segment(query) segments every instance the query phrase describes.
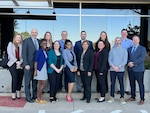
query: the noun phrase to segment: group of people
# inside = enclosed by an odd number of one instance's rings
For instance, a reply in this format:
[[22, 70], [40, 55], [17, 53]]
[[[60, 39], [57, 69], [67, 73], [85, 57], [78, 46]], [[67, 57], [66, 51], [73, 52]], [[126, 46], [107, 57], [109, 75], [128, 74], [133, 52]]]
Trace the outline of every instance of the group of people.
[[[108, 40], [107, 33], [103, 31], [100, 33], [100, 37], [96, 43], [94, 49], [92, 41], [86, 40], [86, 31], [81, 31], [81, 40], [77, 41], [73, 47], [71, 40], [67, 39], [68, 34], [67, 31], [62, 31], [61, 35], [63, 39], [52, 42], [52, 36], [50, 32], [46, 32], [43, 39], [37, 39], [38, 33], [38, 29], [31, 29], [31, 37], [23, 40], [21, 35], [17, 34], [13, 39], [13, 41], [9, 43], [7, 49], [8, 57], [9, 61], [8, 62], [9, 70], [12, 76], [12, 98], [14, 101], [17, 97], [20, 100], [21, 96], [20, 92], [22, 83], [23, 76], [24, 74], [25, 85], [25, 89], [26, 101], [32, 103], [36, 101], [37, 103], [44, 104], [48, 102], [42, 98], [42, 93], [44, 88], [49, 84], [50, 98], [50, 102], [58, 101], [57, 96], [56, 98], [57, 91], [61, 89], [63, 85], [62, 82], [63, 74], [64, 76], [64, 87], [67, 92], [66, 99], [69, 103], [74, 101], [71, 95], [74, 85], [76, 82], [77, 89], [80, 93], [84, 88], [83, 97], [79, 100], [86, 100], [87, 103], [90, 103], [91, 97], [91, 86], [93, 71], [95, 73], [97, 80], [97, 86], [96, 88], [100, 95], [97, 99], [96, 97], [97, 102], [105, 102], [105, 94], [109, 91], [107, 78], [108, 70], [110, 70], [110, 79], [111, 83], [110, 92], [110, 98], [108, 102], [114, 102], [115, 85], [116, 77], [118, 77], [120, 88], [119, 87], [120, 95], [120, 102], [125, 105], [124, 93], [125, 91], [124, 84], [128, 80], [130, 83], [131, 93], [131, 97], [126, 101], [135, 101], [136, 97], [135, 92], [136, 92], [135, 81], [137, 81], [139, 85], [140, 97], [140, 102], [137, 104], [141, 105], [144, 104], [144, 86], [143, 82], [144, 76], [144, 60], [146, 56], [146, 48], [140, 45], [140, 38], [137, 36], [133, 36], [133, 40], [128, 39], [127, 36], [128, 34], [126, 28], [121, 31], [122, 36], [115, 39], [115, 43], [112, 49]], [[126, 68], [128, 71], [128, 76], [125, 72]], [[32, 93], [30, 86], [32, 80]], [[124, 78], [128, 78], [129, 75], [129, 79], [130, 80]], [[38, 85], [38, 91], [36, 90]]]

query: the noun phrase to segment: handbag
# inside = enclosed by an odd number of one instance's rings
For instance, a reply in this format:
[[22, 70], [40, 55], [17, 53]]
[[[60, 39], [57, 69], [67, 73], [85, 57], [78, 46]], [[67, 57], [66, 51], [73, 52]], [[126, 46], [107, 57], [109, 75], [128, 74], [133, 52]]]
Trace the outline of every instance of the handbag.
[[8, 69], [8, 65], [7, 64], [9, 60], [8, 61], [8, 56], [7, 52], [4, 51], [4, 53], [2, 57], [2, 60], [1, 65], [3, 68]]

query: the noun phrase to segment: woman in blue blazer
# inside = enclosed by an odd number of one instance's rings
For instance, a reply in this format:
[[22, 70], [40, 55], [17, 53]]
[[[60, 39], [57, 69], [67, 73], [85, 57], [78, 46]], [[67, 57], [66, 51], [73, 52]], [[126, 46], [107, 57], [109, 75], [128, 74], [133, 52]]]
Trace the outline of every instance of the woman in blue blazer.
[[61, 78], [61, 74], [63, 67], [63, 59], [62, 54], [60, 50], [60, 45], [59, 41], [55, 41], [53, 44], [53, 46], [51, 50], [49, 51], [48, 52], [48, 78], [50, 85], [50, 102], [52, 102], [52, 103], [59, 100], [56, 98], [56, 94], [58, 89]]
[[46, 46], [47, 44], [45, 39], [42, 39], [40, 43], [41, 48], [36, 52], [34, 64], [34, 79], [38, 80], [39, 84], [39, 88], [37, 96], [37, 99], [35, 101], [38, 103], [43, 104], [47, 103], [46, 101], [41, 99], [43, 90], [44, 89], [47, 78], [47, 59]]

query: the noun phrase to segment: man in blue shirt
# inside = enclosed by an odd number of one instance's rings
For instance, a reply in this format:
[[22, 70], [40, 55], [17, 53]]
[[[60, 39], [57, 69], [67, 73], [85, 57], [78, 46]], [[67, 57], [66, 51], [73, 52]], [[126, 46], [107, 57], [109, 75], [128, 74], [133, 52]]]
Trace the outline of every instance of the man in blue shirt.
[[[59, 41], [61, 48], [61, 52], [63, 52], [65, 46], [65, 42], [68, 36], [68, 35], [67, 31], [62, 31], [61, 34], [62, 39], [60, 40]], [[67, 92], [68, 89], [68, 84], [67, 80], [65, 76], [65, 73], [63, 71], [62, 76], [64, 75], [64, 83], [64, 87]], [[63, 77], [61, 77], [61, 82], [58, 89], [61, 90], [63, 85], [62, 84], [62, 79]]]
[[[131, 39], [127, 38], [128, 34], [126, 29], [122, 29], [121, 32], [121, 39], [122, 43], [121, 41], [121, 46], [126, 49], [126, 50], [132, 46], [133, 46], [133, 43]], [[129, 78], [126, 70], [125, 72], [124, 81], [125, 93], [127, 94], [131, 94], [129, 93], [130, 89]], [[120, 93], [119, 83], [117, 83], [117, 87], [118, 91], [117, 93]], [[116, 46], [115, 44], [114, 47]]]
[[123, 105], [124, 104], [126, 103], [124, 97], [124, 81], [123, 83], [124, 76], [125, 66], [127, 62], [128, 54], [127, 55], [127, 50], [122, 47], [121, 44], [121, 38], [117, 37], [115, 40], [115, 42], [116, 46], [110, 50], [109, 55], [108, 62], [109, 60], [110, 69], [111, 85], [111, 91], [110, 95], [111, 95], [109, 100], [107, 101], [110, 102], [110, 103], [114, 101], [115, 84], [116, 78], [117, 76], [119, 81], [120, 87], [120, 101]]

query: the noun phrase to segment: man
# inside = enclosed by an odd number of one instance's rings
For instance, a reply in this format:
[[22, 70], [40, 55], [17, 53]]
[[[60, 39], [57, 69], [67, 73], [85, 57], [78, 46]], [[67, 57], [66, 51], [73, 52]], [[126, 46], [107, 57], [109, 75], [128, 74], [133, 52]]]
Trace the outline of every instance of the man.
[[[86, 31], [81, 31], [81, 35], [79, 36], [81, 36], [81, 40], [80, 40], [76, 42], [75, 41], [74, 51], [76, 55], [77, 58], [79, 58], [79, 53], [83, 52], [82, 51], [82, 42], [86, 40]], [[81, 78], [78, 74], [76, 77], [76, 84], [77, 92], [81, 92], [82, 90], [82, 83]], [[91, 41], [89, 41], [89, 49], [93, 50], [93, 45]], [[78, 65], [79, 67], [79, 64]]]
[[135, 101], [136, 93], [135, 95], [136, 91], [136, 88], [135, 83], [136, 79], [139, 86], [140, 97], [141, 99], [138, 104], [140, 105], [144, 104], [144, 99], [145, 101], [144, 94], [145, 93], [144, 86], [144, 82], [143, 84], [144, 78], [144, 72], [145, 68], [144, 65], [144, 61], [146, 57], [146, 48], [142, 46], [139, 44], [140, 40], [138, 36], [133, 36], [133, 43], [134, 45], [128, 49], [128, 70], [130, 83], [131, 89], [131, 97], [127, 100], [130, 101]]
[[[121, 36], [121, 42], [122, 40], [121, 46], [127, 50], [129, 47], [133, 46], [133, 44], [132, 40], [127, 38], [128, 34], [126, 29], [122, 29], [121, 34], [122, 38]], [[125, 74], [124, 79], [124, 83], [125, 93], [129, 95], [130, 94], [129, 90], [130, 92], [130, 87], [128, 74], [126, 73]], [[118, 95], [120, 92], [119, 84], [117, 81], [117, 85], [118, 93], [117, 91]], [[124, 71], [126, 72], [128, 71]], [[115, 46], [114, 45], [114, 47], [115, 47]]]
[[[34, 59], [36, 51], [39, 49], [39, 40], [37, 39], [38, 31], [38, 30], [34, 28], [34, 29], [31, 30], [31, 37], [24, 40], [23, 43], [22, 51], [23, 61], [24, 72], [25, 80], [25, 89], [26, 101], [32, 103], [35, 101], [33, 100], [37, 98], [37, 80], [35, 80], [33, 79], [34, 67]], [[31, 97], [30, 87], [30, 83], [32, 81], [32, 95]]]
[[[62, 31], [61, 34], [62, 39], [60, 40], [59, 40], [61, 48], [62, 53], [63, 51], [65, 46], [65, 42], [68, 36], [68, 35], [67, 31]], [[68, 88], [68, 82], [66, 77], [65, 76], [64, 74], [64, 87], [67, 92]], [[62, 72], [61, 79], [61, 83], [59, 84], [59, 88], [57, 89], [61, 90], [63, 85], [62, 84], [62, 78], [63, 74]]]
[[110, 102], [110, 103], [114, 101], [115, 84], [116, 78], [117, 76], [119, 81], [120, 87], [120, 103], [124, 104], [126, 103], [124, 97], [124, 81], [123, 83], [124, 76], [125, 66], [127, 62], [128, 54], [127, 55], [127, 50], [122, 47], [121, 44], [121, 38], [117, 37], [115, 40], [116, 47], [112, 48], [109, 53], [109, 57], [108, 59], [110, 67], [110, 71], [111, 83], [111, 91], [110, 95], [111, 95], [109, 100], [107, 101]]

